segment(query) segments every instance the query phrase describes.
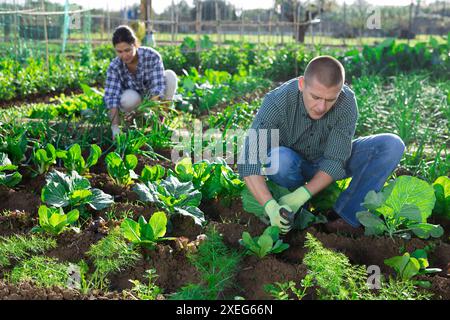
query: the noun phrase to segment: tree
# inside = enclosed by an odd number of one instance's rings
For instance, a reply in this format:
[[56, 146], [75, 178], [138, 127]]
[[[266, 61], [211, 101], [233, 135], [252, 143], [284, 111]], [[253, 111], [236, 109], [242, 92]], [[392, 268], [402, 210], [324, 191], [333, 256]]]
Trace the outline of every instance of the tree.
[[[281, 5], [281, 20], [285, 20], [284, 19], [293, 23], [298, 20], [299, 25], [297, 31], [298, 32], [294, 32], [295, 38], [298, 42], [304, 43], [305, 35], [308, 29], [312, 22], [319, 14], [327, 11], [331, 11], [336, 9], [337, 5], [334, 0], [319, 0], [314, 2], [308, 1], [302, 4], [299, 0], [276, 0], [275, 3], [276, 6]], [[300, 11], [300, 13], [297, 20], [297, 16]]]
[[[220, 14], [221, 19], [227, 20], [230, 19], [234, 19], [235, 17], [234, 13], [235, 9], [231, 4], [229, 4], [224, 0], [202, 0], [202, 21], [212, 21], [216, 20], [216, 1], [218, 3]], [[197, 11], [195, 1], [194, 2], [194, 7], [191, 11], [191, 19], [194, 20], [196, 19], [196, 13]]]

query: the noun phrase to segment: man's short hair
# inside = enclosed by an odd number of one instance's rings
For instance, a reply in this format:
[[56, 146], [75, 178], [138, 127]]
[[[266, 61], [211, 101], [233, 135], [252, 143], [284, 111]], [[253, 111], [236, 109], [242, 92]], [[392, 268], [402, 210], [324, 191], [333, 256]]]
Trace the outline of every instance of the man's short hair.
[[342, 64], [335, 58], [327, 55], [324, 55], [313, 58], [308, 64], [305, 71], [304, 76], [306, 84], [310, 83], [314, 77], [318, 82], [327, 87], [332, 87], [344, 84], [345, 78], [345, 70]]

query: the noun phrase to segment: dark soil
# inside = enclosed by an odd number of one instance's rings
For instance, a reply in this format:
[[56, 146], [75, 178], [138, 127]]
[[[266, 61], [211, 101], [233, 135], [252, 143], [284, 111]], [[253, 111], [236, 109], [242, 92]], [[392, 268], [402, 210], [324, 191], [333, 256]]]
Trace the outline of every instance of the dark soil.
[[103, 238], [105, 235], [89, 228], [80, 233], [70, 232], [66, 232], [62, 234], [57, 237], [57, 247], [46, 253], [47, 256], [56, 258], [60, 261], [66, 261], [76, 263], [82, 259], [86, 259], [85, 253], [89, 250], [90, 246]]
[[413, 176], [413, 173], [409, 170], [403, 167], [399, 166], [394, 172], [394, 173], [397, 177], [406, 175], [407, 176]]
[[[171, 156], [172, 150], [171, 148], [167, 148], [163, 149], [155, 149], [155, 152], [167, 159], [171, 160]], [[173, 168], [174, 166], [174, 164], [170, 161], [170, 162], [166, 168]], [[162, 164], [161, 161], [160, 164]]]
[[261, 234], [267, 226], [258, 218], [254, 215], [246, 212], [243, 209], [241, 201], [233, 200], [230, 206], [224, 205], [219, 199], [215, 199], [210, 201], [205, 201], [201, 203], [200, 208], [205, 214], [207, 220], [211, 220], [222, 223], [227, 224], [238, 224], [246, 227], [246, 231], [253, 235]]
[[231, 247], [238, 248], [240, 248], [239, 240], [242, 238], [242, 232], [247, 231], [246, 226], [235, 223], [230, 223], [226, 224], [222, 223], [212, 222], [210, 224], [215, 227], [218, 232], [223, 236], [223, 240], [225, 244]]
[[125, 215], [135, 220], [136, 220], [142, 215], [148, 220], [151, 215], [157, 209], [147, 205], [146, 206], [130, 203], [124, 203], [116, 202], [109, 207], [101, 211], [98, 215], [98, 217], [101, 217], [106, 220], [108, 219], [106, 212], [112, 213], [116, 219], [124, 219]]
[[38, 209], [41, 203], [40, 196], [30, 192], [24, 191], [19, 190], [19, 191], [2, 186], [0, 186], [0, 212], [7, 211], [24, 211], [33, 215], [37, 215]]
[[433, 215], [428, 219], [429, 223], [433, 224], [437, 224], [441, 225], [444, 230], [444, 235], [441, 237], [442, 241], [443, 241], [450, 244], [450, 219], [434, 215]]
[[41, 175], [34, 177], [33, 177], [29, 174], [24, 176], [23, 177], [23, 178], [17, 189], [29, 192], [39, 196], [41, 195], [41, 191], [44, 187], [46, 184], [46, 179], [45, 175]]
[[38, 287], [29, 282], [26, 282], [18, 284], [12, 284], [6, 283], [0, 280], [0, 300], [115, 300], [124, 299], [123, 295], [116, 292], [101, 293], [93, 292], [87, 295], [84, 295], [73, 289], [55, 287], [46, 288]]
[[430, 291], [434, 293], [434, 295], [433, 299], [435, 299], [450, 300], [450, 281], [448, 277], [434, 276], [430, 278], [426, 278], [424, 277], [421, 279], [430, 281], [432, 284]]
[[196, 239], [198, 235], [203, 234], [203, 229], [201, 225], [196, 224], [192, 218], [186, 216], [180, 215], [174, 215], [171, 219], [171, 223], [173, 227], [172, 231], [167, 235], [174, 237], [185, 237], [192, 241]]
[[112, 195], [114, 197], [114, 201], [118, 202], [123, 201], [135, 201], [139, 200], [138, 195], [132, 191], [130, 186], [124, 187], [118, 185], [110, 178], [108, 174], [104, 173], [98, 174], [93, 174], [92, 172], [90, 180], [91, 185], [93, 188], [97, 188], [108, 194]]
[[4, 237], [9, 236], [15, 234], [23, 234], [29, 231], [36, 223], [37, 219], [33, 217], [30, 213], [22, 211], [12, 210], [14, 211], [5, 211], [0, 217], [0, 236]]
[[[103, 153], [105, 154], [102, 154], [95, 165], [89, 168], [89, 171], [92, 175], [92, 173], [97, 174], [107, 173], [107, 168], [105, 160], [107, 153]], [[89, 151], [88, 150], [84, 150], [83, 152], [83, 156], [87, 157], [89, 155]]]
[[305, 266], [300, 264], [292, 264], [284, 262], [272, 256], [267, 256], [263, 259], [259, 259], [253, 256], [249, 256], [244, 259], [241, 270], [236, 277], [236, 282], [239, 286], [238, 293], [245, 298], [250, 300], [259, 299], [268, 299], [272, 297], [264, 291], [264, 284], [272, 284], [276, 282], [284, 282], [293, 281], [298, 282], [306, 275], [307, 271]]
[[[176, 165], [169, 161], [162, 159], [153, 159], [146, 156], [141, 155], [137, 155], [138, 160], [138, 164], [134, 170], [136, 174], [140, 175], [145, 165], [151, 166], [158, 165], [156, 164], [162, 165], [165, 169], [172, 168]], [[96, 174], [108, 174], [107, 167], [105, 160], [107, 153], [105, 153], [99, 158], [97, 163], [89, 169], [90, 172]], [[171, 158], [171, 150], [159, 150], [155, 152], [165, 157], [170, 160]], [[85, 157], [86, 159], [89, 154], [88, 150], [83, 151], [86, 153]], [[111, 152], [115, 150], [110, 150]]]
[[146, 251], [147, 255], [146, 259], [142, 258], [136, 265], [129, 269], [110, 277], [112, 290], [117, 290], [130, 289], [132, 285], [129, 279], [136, 279], [143, 283], [149, 281], [143, 277], [146, 270], [155, 269], [158, 276], [156, 280], [157, 285], [164, 289], [164, 293], [169, 293], [174, 292], [186, 284], [191, 283], [198, 283], [200, 278], [197, 270], [189, 262], [184, 251], [175, 251], [170, 245], [156, 245], [155, 250], [150, 251]]
[[[151, 167], [159, 164], [160, 165], [167, 169], [172, 168], [170, 169], [174, 169], [175, 165], [173, 162], [161, 159], [153, 159], [145, 156], [139, 155], [138, 156], [138, 164], [134, 170], [139, 176], [146, 165]], [[156, 153], [160, 154], [166, 158], [170, 160], [171, 158], [170, 149], [169, 151], [165, 150], [160, 150], [162, 151], [156, 151]]]
[[[401, 255], [401, 249], [411, 252], [417, 249], [422, 249], [430, 243], [420, 239], [414, 238], [410, 240], [405, 240], [396, 238], [392, 239], [384, 237], [379, 238], [375, 237], [368, 237], [364, 236], [352, 238], [334, 234], [327, 234], [322, 232], [318, 232], [313, 226], [306, 231], [292, 233], [286, 241], [290, 244], [290, 248], [284, 252], [281, 256], [289, 261], [294, 263], [302, 260], [306, 251], [303, 247], [305, 239], [306, 232], [310, 232], [314, 236], [326, 247], [345, 254], [349, 259], [352, 264], [367, 265], [376, 265], [380, 266], [382, 272], [388, 274], [393, 274], [393, 270], [384, 264], [384, 260], [392, 257]], [[445, 276], [447, 272], [447, 266], [450, 261], [450, 246], [442, 242], [438, 241], [433, 251], [428, 254], [431, 267], [441, 268], [443, 270], [441, 274]]]

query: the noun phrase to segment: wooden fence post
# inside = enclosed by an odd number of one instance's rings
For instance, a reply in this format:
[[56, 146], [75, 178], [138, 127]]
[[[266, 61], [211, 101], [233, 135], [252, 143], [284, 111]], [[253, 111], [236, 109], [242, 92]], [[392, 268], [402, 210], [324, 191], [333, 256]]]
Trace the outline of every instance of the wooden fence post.
[[196, 49], [198, 53], [200, 50], [200, 36], [201, 30], [202, 8], [202, 4], [200, 0], [197, 0], [196, 5], [197, 10], [196, 15], [196, 32], [197, 36]]
[[[46, 62], [47, 70], [49, 70], [49, 44], [48, 40], [47, 23], [47, 16], [45, 15], [43, 15], [44, 21], [44, 34], [46, 45]], [[41, 0], [42, 10], [45, 14], [45, 7], [44, 0]]]
[[271, 44], [272, 36], [272, 23], [273, 9], [271, 9], [269, 15], [269, 40], [269, 44]]
[[218, 43], [220, 47], [222, 41], [221, 40], [222, 36], [221, 35], [221, 18], [219, 5], [218, 0], [216, 0], [215, 3], [215, 7], [216, 25], [216, 30], [218, 39]]
[[258, 15], [258, 44], [260, 44], [260, 40], [261, 28], [261, 17], [259, 12]]
[[175, 41], [175, 9], [174, 0], [172, 0], [171, 13], [171, 37], [172, 45]]

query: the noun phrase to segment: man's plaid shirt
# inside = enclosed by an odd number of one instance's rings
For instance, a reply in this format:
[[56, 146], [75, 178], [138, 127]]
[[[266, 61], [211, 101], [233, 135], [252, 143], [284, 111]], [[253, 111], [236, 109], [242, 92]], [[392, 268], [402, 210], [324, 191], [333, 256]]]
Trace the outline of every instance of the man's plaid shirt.
[[[357, 102], [354, 93], [348, 86], [344, 85], [333, 107], [320, 119], [314, 120], [309, 117], [303, 101], [302, 93], [298, 87], [298, 77], [285, 83], [267, 94], [253, 122], [251, 128], [256, 130], [259, 143], [267, 142], [267, 150], [270, 150], [270, 137], [259, 137], [264, 132], [270, 135], [270, 129], [279, 129], [279, 146], [285, 146], [299, 153], [306, 161], [319, 161], [319, 170], [324, 171], [335, 180], [343, 179], [346, 175], [345, 166], [351, 155], [352, 145], [352, 139], [354, 135], [358, 116]], [[252, 145], [247, 134], [243, 147], [238, 165], [238, 170], [241, 176], [262, 175], [262, 167], [267, 158], [261, 160], [256, 156], [260, 154], [258, 143]], [[256, 159], [258, 163], [251, 163], [250, 159]], [[268, 129], [258, 133], [262, 129]]]
[[127, 89], [134, 89], [142, 95], [157, 96], [164, 97], [165, 86], [164, 69], [162, 58], [156, 50], [148, 47], [139, 47], [137, 50], [138, 58], [138, 62], [136, 74], [134, 75], [129, 71], [125, 63], [118, 57], [112, 60], [107, 71], [104, 99], [107, 109], [120, 107], [120, 98], [123, 91]]

